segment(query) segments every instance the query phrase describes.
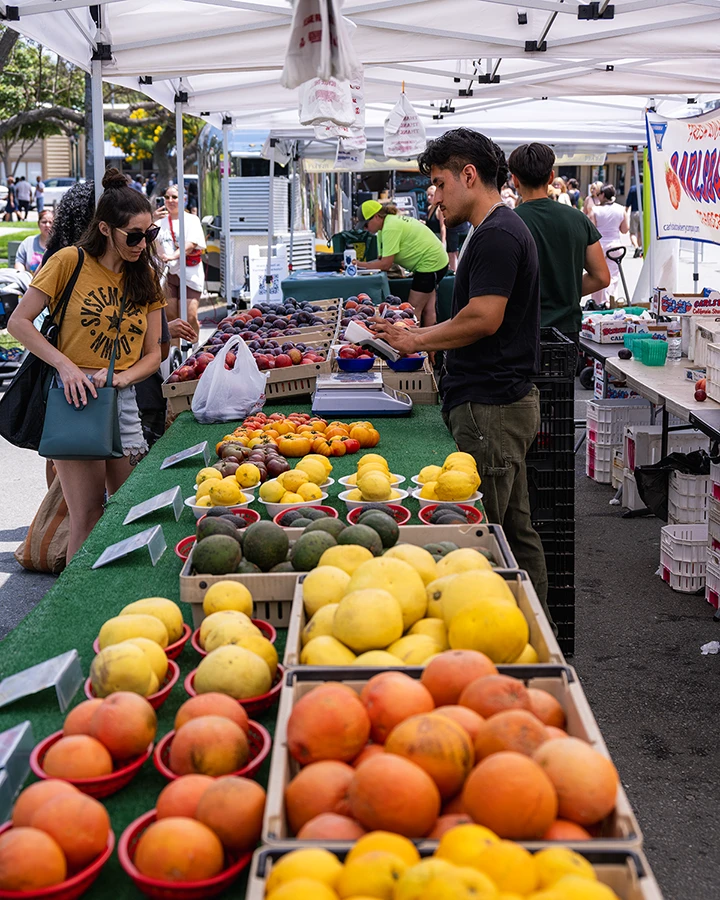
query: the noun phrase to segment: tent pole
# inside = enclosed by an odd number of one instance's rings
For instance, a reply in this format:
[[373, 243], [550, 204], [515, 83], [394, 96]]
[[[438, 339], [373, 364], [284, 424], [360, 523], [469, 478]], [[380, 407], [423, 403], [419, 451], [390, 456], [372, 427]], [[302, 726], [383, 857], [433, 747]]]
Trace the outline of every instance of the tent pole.
[[271, 269], [272, 265], [272, 255], [274, 228], [274, 181], [275, 153], [276, 139], [270, 138], [269, 159], [269, 178], [268, 201], [268, 231], [267, 254], [267, 261], [265, 282], [266, 284], [266, 302], [269, 302], [270, 295], [271, 291], [272, 279]]
[[698, 242], [694, 240], [693, 245], [693, 293], [699, 293], [699, 251], [700, 247]]
[[184, 167], [184, 147], [182, 109], [183, 105], [188, 99], [187, 93], [182, 89], [182, 78], [175, 99], [176, 135], [177, 183], [179, 210], [177, 239], [180, 251], [179, 270], [179, 285], [180, 317], [187, 322], [187, 295], [185, 253], [186, 242], [185, 229], [185, 198]]
[[230, 169], [231, 163], [229, 149], [229, 134], [232, 122], [231, 117], [224, 117], [222, 127], [223, 151], [223, 170], [221, 204], [221, 218], [222, 236], [225, 250], [224, 259], [224, 270], [225, 298], [228, 309], [232, 308], [233, 302], [233, 272], [232, 243], [230, 219]]
[[297, 174], [296, 166], [297, 152], [297, 145], [293, 143], [292, 152], [290, 182], [290, 240], [288, 266], [289, 272], [292, 273], [293, 269], [294, 228], [295, 212], [295, 193], [296, 185], [295, 185]]
[[637, 146], [633, 146], [633, 161], [637, 200], [640, 217], [640, 225], [641, 235], [640, 240], [641, 248], [644, 249], [644, 232], [643, 209], [643, 201], [640, 180], [640, 175], [638, 151]]
[[102, 182], [105, 169], [104, 131], [103, 108], [102, 65], [101, 59], [92, 59], [91, 64], [91, 107], [93, 154], [93, 171], [95, 198], [97, 204], [103, 192]]

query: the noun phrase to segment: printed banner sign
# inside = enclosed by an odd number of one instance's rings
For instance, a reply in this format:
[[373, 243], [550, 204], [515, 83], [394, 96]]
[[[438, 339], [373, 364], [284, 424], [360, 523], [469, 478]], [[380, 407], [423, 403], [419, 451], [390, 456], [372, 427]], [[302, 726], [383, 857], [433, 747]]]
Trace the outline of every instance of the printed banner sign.
[[720, 244], [720, 112], [715, 111], [701, 116], [685, 119], [667, 119], [655, 113], [647, 113], [646, 117], [651, 178], [658, 239], [677, 238]]

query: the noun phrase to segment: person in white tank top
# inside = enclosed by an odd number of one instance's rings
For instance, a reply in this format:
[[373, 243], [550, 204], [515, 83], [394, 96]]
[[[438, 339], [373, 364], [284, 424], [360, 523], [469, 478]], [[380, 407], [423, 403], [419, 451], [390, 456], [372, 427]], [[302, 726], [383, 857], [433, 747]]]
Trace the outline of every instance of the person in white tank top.
[[[600, 244], [604, 252], [613, 247], [621, 246], [623, 242], [621, 236], [629, 232], [629, 221], [624, 207], [615, 202], [616, 191], [613, 185], [605, 184], [599, 193], [600, 203], [589, 210], [588, 216], [601, 234]], [[620, 277], [618, 265], [610, 259], [607, 260], [611, 278], [609, 286], [591, 295], [593, 301], [600, 306], [608, 304], [611, 296], [617, 298], [620, 285]], [[630, 298], [624, 298], [629, 303]]]

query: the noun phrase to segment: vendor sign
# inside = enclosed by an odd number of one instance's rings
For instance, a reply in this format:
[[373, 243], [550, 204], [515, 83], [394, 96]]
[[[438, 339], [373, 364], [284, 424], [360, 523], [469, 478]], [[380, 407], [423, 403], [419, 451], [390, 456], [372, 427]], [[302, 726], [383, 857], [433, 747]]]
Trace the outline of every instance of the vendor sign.
[[716, 111], [688, 119], [667, 119], [655, 113], [646, 113], [650, 167], [658, 239], [677, 238], [714, 243], [720, 242], [720, 113]]

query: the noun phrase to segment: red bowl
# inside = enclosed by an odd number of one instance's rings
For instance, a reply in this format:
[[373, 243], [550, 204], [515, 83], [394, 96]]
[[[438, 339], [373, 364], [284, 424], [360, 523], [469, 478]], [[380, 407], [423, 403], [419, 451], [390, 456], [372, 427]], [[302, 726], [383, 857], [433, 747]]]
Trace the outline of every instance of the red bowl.
[[[95, 798], [101, 798], [112, 795], [132, 781], [142, 766], [149, 758], [153, 750], [152, 742], [145, 752], [129, 762], [125, 762], [108, 775], [82, 779], [61, 779], [69, 782], [83, 792]], [[30, 758], [30, 766], [34, 774], [41, 779], [54, 778], [44, 771], [43, 764], [44, 758], [50, 747], [59, 741], [63, 736], [63, 731], [58, 731], [46, 738], [33, 748]]]
[[[259, 628], [265, 638], [274, 644], [277, 637], [276, 629], [269, 623], [258, 619], [251, 619], [252, 623]], [[192, 633], [191, 644], [193, 649], [203, 657], [208, 653], [202, 647], [199, 642], [200, 628], [198, 628]]]
[[[295, 509], [302, 511], [303, 507], [295, 507], [290, 505], [288, 508], [283, 510], [273, 517], [273, 522], [281, 527], [293, 527], [292, 525], [288, 526], [283, 526], [279, 520], [287, 514], [291, 510]], [[313, 507], [313, 508], [321, 511], [327, 514], [327, 517], [332, 518], [338, 518], [338, 512], [333, 508], [328, 506], [321, 505]]]
[[[146, 698], [155, 710], [159, 709], [167, 699], [173, 687], [179, 679], [180, 673], [180, 669], [177, 663], [173, 659], [168, 659], [168, 669], [164, 679], [158, 691]], [[95, 699], [92, 689], [90, 676], [85, 681], [84, 688], [84, 693], [88, 699]]]
[[[411, 512], [407, 508], [393, 504], [384, 504], [384, 508], [390, 512], [399, 526], [407, 524], [411, 517]], [[357, 507], [349, 512], [347, 516], [347, 520], [349, 524], [353, 525], [357, 524], [357, 519], [362, 513], [368, 510], [364, 507]]]
[[[175, 642], [164, 648], [167, 658], [174, 660], [179, 656], [188, 640], [190, 639], [192, 632], [191, 626], [184, 623], [182, 637]], [[93, 643], [93, 649], [96, 654], [100, 652], [99, 639], [97, 637]]]
[[[283, 682], [283, 678], [285, 671], [283, 666], [278, 664], [276, 675], [270, 690], [267, 693], [250, 698], [238, 700], [237, 702], [244, 707], [248, 715], [254, 715], [270, 708], [278, 701]], [[194, 679], [197, 669], [193, 669], [185, 678], [184, 685], [186, 692], [191, 696], [197, 696], [197, 692], [194, 688]]]
[[[460, 503], [456, 504], [466, 515], [468, 524], [473, 525], [482, 523], [484, 516], [482, 511], [472, 506]], [[421, 521], [426, 525], [432, 525], [430, 517], [434, 511], [438, 508], [438, 504], [433, 504], [421, 508], [418, 514]]]
[[125, 829], [118, 844], [118, 855], [121, 866], [130, 877], [139, 891], [149, 897], [159, 900], [201, 900], [218, 895], [228, 888], [249, 864], [252, 858], [252, 852], [241, 854], [226, 854], [226, 868], [220, 873], [212, 878], [193, 882], [163, 881], [142, 875], [133, 863], [138, 842], [143, 833], [156, 819], [156, 811], [153, 809], [138, 818]]
[[[114, 833], [110, 829], [106, 846], [102, 852], [92, 863], [59, 884], [31, 891], [22, 892], [16, 891], [0, 890], [0, 900], [17, 900], [21, 898], [29, 900], [75, 900], [83, 895], [97, 879], [103, 867], [111, 856], [115, 843]], [[0, 827], [0, 836], [13, 827], [10, 821]]]
[[[245, 507], [231, 507], [230, 512], [239, 517], [245, 519], [246, 523], [246, 527], [257, 522], [261, 519], [260, 513], [255, 510], [252, 510]], [[208, 515], [205, 514], [198, 520], [197, 525]]]
[[182, 561], [186, 561], [189, 556], [196, 541], [196, 535], [191, 535], [178, 542], [175, 548], [175, 553]]
[[[269, 732], [260, 724], [251, 720], [249, 724], [248, 740], [250, 753], [248, 762], [242, 769], [228, 774], [234, 776], [240, 776], [248, 778], [254, 777], [269, 754], [272, 742]], [[153, 758], [154, 764], [159, 773], [169, 781], [175, 780], [180, 777], [171, 770], [169, 766], [170, 747], [176, 732], [173, 730], [163, 737], [156, 747]]]

